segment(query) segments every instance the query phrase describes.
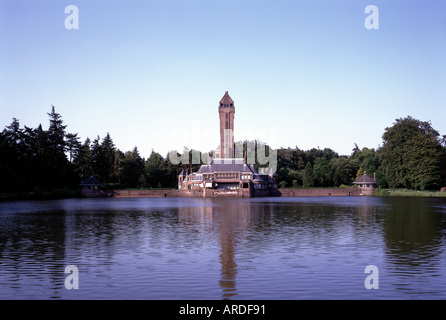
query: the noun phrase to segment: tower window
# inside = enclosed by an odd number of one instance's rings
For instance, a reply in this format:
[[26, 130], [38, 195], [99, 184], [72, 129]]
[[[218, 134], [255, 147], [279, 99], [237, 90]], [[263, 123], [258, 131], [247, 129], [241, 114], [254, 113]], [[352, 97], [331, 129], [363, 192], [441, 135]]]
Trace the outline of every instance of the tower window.
[[224, 107], [227, 108], [230, 106], [228, 104], [224, 104]]

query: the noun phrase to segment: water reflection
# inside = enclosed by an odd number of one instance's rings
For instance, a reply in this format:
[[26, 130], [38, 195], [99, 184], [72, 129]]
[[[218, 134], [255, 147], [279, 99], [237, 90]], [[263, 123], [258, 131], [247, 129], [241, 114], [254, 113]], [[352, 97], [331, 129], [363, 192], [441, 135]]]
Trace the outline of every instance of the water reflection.
[[219, 261], [221, 265], [221, 276], [219, 280], [219, 285], [222, 291], [222, 299], [229, 299], [238, 295], [236, 284], [236, 279], [239, 267], [236, 261], [237, 245], [243, 239], [249, 237], [253, 229], [263, 228], [265, 223], [271, 220], [275, 206], [254, 204], [248, 200], [221, 199], [223, 200], [214, 200], [211, 206], [179, 208], [179, 219], [181, 223], [185, 225], [196, 224], [209, 233], [210, 236], [218, 236], [220, 247]]
[[[319, 299], [420, 298], [446, 298], [446, 239], [446, 202], [441, 199], [414, 199], [342, 197], [307, 198], [215, 199], [90, 199], [36, 202], [20, 201], [0, 204], [0, 298], [136, 299]], [[378, 265], [380, 272], [380, 289], [372, 292], [364, 289], [364, 267], [370, 264]], [[64, 285], [64, 267], [71, 264], [78, 265], [81, 275], [80, 290], [65, 290]]]
[[[28, 203], [23, 209], [12, 204], [10, 213], [5, 210], [0, 211], [0, 268], [4, 276], [1, 279], [0, 287], [7, 286], [11, 288], [11, 298], [23, 291], [23, 283], [30, 284], [31, 290], [26, 293], [25, 297], [35, 297], [40, 288], [49, 286], [53, 297], [60, 297], [57, 291], [61, 279], [59, 269], [64, 256], [65, 244], [64, 246], [65, 230], [63, 221], [58, 218], [65, 213], [57, 208], [50, 213], [38, 212], [32, 215], [25, 212], [34, 205], [39, 205], [39, 203]], [[25, 210], [21, 213], [16, 213], [15, 210]]]
[[[384, 224], [384, 236], [386, 247], [386, 258], [389, 264], [390, 273], [394, 274], [397, 280], [393, 284], [396, 289], [406, 291], [410, 294], [425, 294], [430, 292], [420, 288], [420, 282], [426, 282], [429, 278], [441, 276], [444, 271], [444, 247], [445, 241], [444, 237], [445, 227], [445, 222], [444, 207], [437, 207], [437, 200], [427, 199], [403, 199], [392, 199], [391, 206], [385, 211], [386, 217]], [[445, 283], [433, 283], [432, 291], [444, 290]]]

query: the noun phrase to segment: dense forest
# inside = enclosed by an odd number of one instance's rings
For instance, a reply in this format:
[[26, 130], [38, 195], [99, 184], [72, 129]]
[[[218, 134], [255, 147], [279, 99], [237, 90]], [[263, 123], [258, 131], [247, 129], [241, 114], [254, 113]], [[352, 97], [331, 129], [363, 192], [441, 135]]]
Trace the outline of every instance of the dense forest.
[[[49, 115], [49, 126], [46, 130], [40, 125], [36, 128], [22, 127], [16, 117], [0, 134], [0, 192], [47, 192], [51, 190], [63, 188], [75, 190], [83, 180], [93, 175], [110, 188], [177, 188], [177, 173], [188, 166], [183, 164], [174, 165], [166, 158], [153, 150], [148, 159], [142, 158], [136, 146], [133, 150], [123, 152], [116, 147], [109, 132], [104, 137], [88, 138], [82, 142], [78, 134], [68, 132], [60, 114], [53, 107]], [[349, 186], [357, 178], [366, 172], [372, 177], [375, 172], [378, 185], [384, 188], [404, 188], [420, 190], [437, 189], [446, 185], [446, 135], [441, 136], [429, 123], [409, 117], [397, 119], [393, 126], [384, 129], [382, 146], [377, 150], [365, 147], [361, 148], [355, 144], [350, 155], [340, 155], [330, 148], [303, 150], [297, 148], [281, 148], [277, 150], [277, 175], [279, 187], [328, 187]], [[258, 141], [253, 142], [243, 141], [244, 146], [248, 143], [266, 144]], [[199, 165], [195, 165], [194, 170], [198, 169]]]

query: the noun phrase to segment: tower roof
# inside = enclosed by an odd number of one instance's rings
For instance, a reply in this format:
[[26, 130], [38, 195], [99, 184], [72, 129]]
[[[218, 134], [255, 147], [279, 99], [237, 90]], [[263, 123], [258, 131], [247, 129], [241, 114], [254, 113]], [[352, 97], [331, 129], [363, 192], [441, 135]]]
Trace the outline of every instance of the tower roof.
[[227, 105], [234, 104], [234, 102], [230, 96], [229, 97], [228, 91], [226, 91], [223, 97], [220, 102], [220, 105], [225, 105], [225, 104]]

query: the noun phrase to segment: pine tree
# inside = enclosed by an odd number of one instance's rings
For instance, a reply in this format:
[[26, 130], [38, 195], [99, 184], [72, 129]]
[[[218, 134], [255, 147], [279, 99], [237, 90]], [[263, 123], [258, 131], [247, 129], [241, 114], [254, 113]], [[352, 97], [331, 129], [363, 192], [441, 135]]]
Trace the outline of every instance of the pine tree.
[[51, 113], [47, 113], [49, 116], [50, 123], [48, 131], [48, 138], [49, 146], [51, 150], [53, 159], [55, 160], [55, 162], [61, 158], [64, 154], [66, 144], [65, 139], [65, 130], [67, 126], [62, 123], [61, 115], [55, 112], [55, 108], [53, 105]]
[[122, 171], [122, 175], [121, 182], [124, 187], [137, 187], [140, 180], [139, 180], [144, 171], [144, 161], [139, 154], [137, 147], [135, 147], [132, 151], [128, 151], [124, 154], [124, 158], [121, 161]]
[[91, 143], [89, 138], [87, 138], [84, 143], [79, 149], [78, 153], [73, 162], [75, 168], [75, 172], [76, 172], [79, 178], [80, 182], [87, 179], [94, 174], [92, 166], [92, 157], [91, 153], [90, 144]]
[[115, 147], [112, 139], [109, 133], [107, 133], [106, 137], [102, 140], [101, 149], [102, 156], [103, 160], [103, 171], [102, 173], [104, 181], [111, 182], [116, 182], [116, 178], [114, 174], [115, 151]]
[[77, 155], [81, 146], [81, 144], [79, 141], [80, 137], [77, 136], [77, 134], [67, 133], [66, 136], [66, 149], [69, 155], [69, 161], [71, 164], [73, 160]]

